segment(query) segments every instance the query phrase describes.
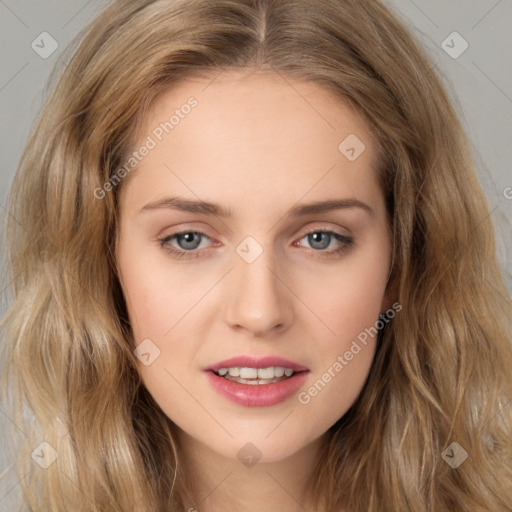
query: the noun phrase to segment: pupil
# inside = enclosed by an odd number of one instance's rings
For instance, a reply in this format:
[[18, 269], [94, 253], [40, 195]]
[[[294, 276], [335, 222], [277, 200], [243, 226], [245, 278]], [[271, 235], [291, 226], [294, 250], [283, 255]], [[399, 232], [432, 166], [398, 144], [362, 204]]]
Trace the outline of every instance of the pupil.
[[[325, 249], [329, 244], [330, 240], [330, 236], [328, 233], [324, 233], [316, 232], [318, 233], [313, 233], [309, 235], [309, 241], [312, 246], [319, 249]], [[324, 242], [324, 244], [320, 241], [322, 237], [325, 237]], [[320, 246], [316, 245], [314, 244], [318, 244], [319, 242]]]
[[182, 235], [180, 235], [180, 237], [183, 241], [184, 239], [184, 243], [180, 244], [184, 249], [193, 249], [197, 247], [197, 243], [196, 243], [199, 239], [199, 234], [197, 233], [186, 233]]

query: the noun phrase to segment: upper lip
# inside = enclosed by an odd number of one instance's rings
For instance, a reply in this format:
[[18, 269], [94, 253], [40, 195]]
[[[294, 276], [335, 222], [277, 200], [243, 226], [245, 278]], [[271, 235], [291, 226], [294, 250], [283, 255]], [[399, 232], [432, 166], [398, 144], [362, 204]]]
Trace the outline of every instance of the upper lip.
[[256, 358], [242, 355], [243, 356], [238, 356], [212, 364], [204, 368], [205, 371], [216, 371], [221, 368], [246, 367], [259, 369], [271, 367], [280, 367], [293, 369], [295, 372], [308, 371], [308, 368], [290, 360], [281, 357], [273, 356], [268, 356], [260, 358]]

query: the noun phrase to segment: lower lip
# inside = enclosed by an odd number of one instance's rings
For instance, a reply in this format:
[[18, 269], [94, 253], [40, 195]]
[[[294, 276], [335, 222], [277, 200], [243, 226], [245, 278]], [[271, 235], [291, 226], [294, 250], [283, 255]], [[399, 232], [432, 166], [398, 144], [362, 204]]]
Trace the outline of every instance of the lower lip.
[[297, 392], [304, 383], [307, 378], [309, 371], [305, 371], [297, 373], [285, 380], [277, 383], [252, 385], [248, 384], [244, 384], [222, 378], [212, 371], [206, 371], [207, 377], [216, 391], [230, 400], [241, 405], [251, 407], [261, 407], [274, 405], [284, 401]]

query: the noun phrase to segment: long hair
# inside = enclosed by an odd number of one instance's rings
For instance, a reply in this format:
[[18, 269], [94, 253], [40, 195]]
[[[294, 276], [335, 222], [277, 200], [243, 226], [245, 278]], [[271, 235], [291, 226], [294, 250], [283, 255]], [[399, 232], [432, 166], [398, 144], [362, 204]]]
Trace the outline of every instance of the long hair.
[[[403, 310], [385, 327], [364, 389], [349, 411], [329, 429], [311, 488], [320, 509], [356, 512], [409, 511], [509, 511], [512, 507], [512, 391], [511, 304], [496, 257], [493, 226], [486, 200], [476, 177], [467, 138], [429, 56], [397, 17], [378, 0], [115, 0], [76, 38], [74, 50], [47, 99], [27, 142], [12, 183], [4, 233], [9, 307], [2, 321], [2, 385], [4, 407], [13, 427], [10, 436], [25, 503], [30, 510], [142, 512], [186, 510], [193, 502], [174, 425], [152, 399], [137, 374], [132, 335], [116, 267], [117, 199], [123, 179], [99, 200], [95, 191], [110, 182], [129, 156], [141, 118], [158, 95], [178, 82], [199, 74], [213, 76], [225, 69], [264, 68], [289, 80], [310, 80], [353, 105], [371, 128], [377, 145], [379, 181], [386, 199], [394, 251], [390, 287]], [[37, 458], [57, 458], [46, 469], [34, 462]], [[449, 461], [464, 454], [468, 456], [456, 469]]]

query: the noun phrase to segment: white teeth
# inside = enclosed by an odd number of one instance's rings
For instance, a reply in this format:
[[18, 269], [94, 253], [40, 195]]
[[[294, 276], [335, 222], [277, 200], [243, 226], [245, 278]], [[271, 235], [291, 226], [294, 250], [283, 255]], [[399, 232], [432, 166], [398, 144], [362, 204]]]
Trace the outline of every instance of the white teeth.
[[257, 369], [257, 377], [260, 379], [270, 379], [274, 378], [275, 374], [275, 371], [273, 367], [259, 369]]
[[[285, 375], [289, 378], [294, 373], [294, 369], [279, 367], [275, 367], [259, 368], [259, 369], [247, 367], [241, 367], [221, 368], [216, 371], [220, 376], [224, 376], [228, 375], [232, 377], [239, 377], [243, 379], [270, 379], [282, 377]], [[255, 383], [259, 381], [255, 381]]]
[[243, 367], [239, 369], [239, 376], [244, 379], [254, 379], [258, 377], [259, 370], [258, 372], [258, 370], [254, 368]]
[[282, 377], [284, 375], [285, 371], [285, 369], [281, 367], [275, 367], [274, 369], [274, 373], [275, 377]]

